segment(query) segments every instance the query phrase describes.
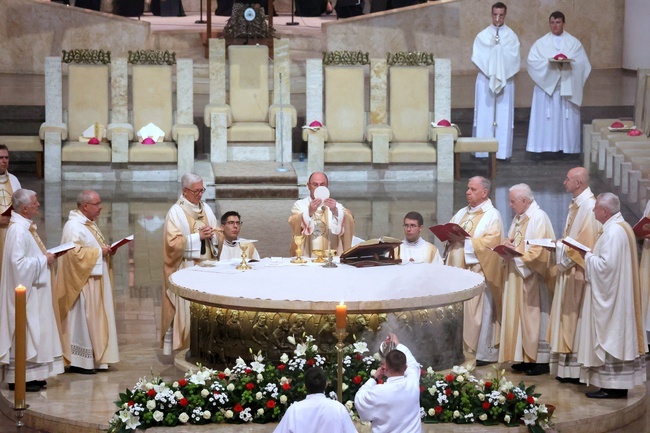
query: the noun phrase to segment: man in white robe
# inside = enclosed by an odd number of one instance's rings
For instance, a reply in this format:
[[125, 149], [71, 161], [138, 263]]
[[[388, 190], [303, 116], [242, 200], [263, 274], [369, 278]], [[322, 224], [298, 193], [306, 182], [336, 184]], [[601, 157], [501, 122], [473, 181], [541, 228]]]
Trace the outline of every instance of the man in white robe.
[[307, 395], [304, 400], [292, 404], [287, 410], [273, 433], [356, 433], [357, 431], [346, 408], [342, 403], [326, 397], [324, 393], [327, 385], [327, 377], [324, 371], [319, 367], [311, 367], [304, 372], [304, 381]]
[[[495, 137], [499, 144], [496, 158], [502, 160], [509, 159], [512, 155], [512, 151], [514, 120], [514, 96], [515, 92], [514, 77], [520, 68], [520, 45], [517, 35], [505, 23], [507, 8], [505, 4], [498, 2], [491, 7], [492, 24], [478, 34], [474, 42], [472, 56], [472, 62], [479, 68], [475, 88], [475, 98], [473, 136], [478, 137]], [[475, 156], [484, 158], [488, 156], [487, 152], [475, 153]]]
[[[369, 378], [362, 386], [356, 394], [354, 404], [361, 420], [372, 422], [372, 433], [418, 433], [422, 432], [420, 413], [420, 366], [408, 348], [399, 342], [394, 333], [389, 335], [396, 348], [388, 352], [384, 361], [373, 377]], [[379, 385], [384, 377], [388, 378], [383, 384]]]
[[20, 189], [15, 191], [12, 198], [13, 210], [10, 224], [6, 236], [7, 244], [12, 246], [6, 250], [3, 257], [4, 271], [0, 279], [0, 365], [4, 366], [5, 379], [9, 384], [10, 389], [14, 389], [15, 375], [15, 349], [14, 344], [15, 322], [15, 287], [22, 284], [26, 287], [26, 311], [27, 315], [26, 334], [26, 371], [27, 391], [38, 392], [45, 386], [47, 378], [63, 372], [62, 350], [58, 332], [52, 298], [53, 275], [51, 267], [55, 260], [55, 255], [47, 251], [36, 231], [37, 228], [32, 219], [38, 215], [40, 205], [33, 190]]
[[[580, 321], [582, 317], [582, 305], [585, 288], [585, 262], [578, 253], [558, 240], [556, 246], [557, 275], [547, 336], [547, 340], [551, 346], [550, 372], [561, 382], [579, 383], [580, 365], [577, 361], [579, 342], [578, 333]], [[575, 167], [568, 171], [564, 183], [566, 191], [573, 196], [562, 237], [570, 237], [590, 248], [594, 247], [602, 226], [594, 217], [593, 209], [595, 204], [595, 198], [589, 187], [589, 175], [584, 167]]]
[[[11, 198], [14, 191], [21, 189], [21, 185], [16, 176], [8, 172], [9, 160], [9, 152], [7, 146], [3, 144], [0, 144], [0, 214], [5, 213], [11, 206]], [[7, 215], [0, 215], [0, 276], [2, 272], [2, 268], [1, 264], [2, 260], [2, 256], [4, 249], [4, 241], [11, 214]]]
[[[557, 10], [550, 15], [549, 22], [551, 32], [536, 41], [531, 48], [528, 58], [528, 72], [535, 83], [531, 111], [527, 147], [526, 151], [535, 153], [560, 151], [566, 154], [575, 154], [581, 152], [580, 131], [580, 109], [583, 99], [583, 87], [592, 69], [584, 49], [578, 39], [564, 31], [565, 15]], [[567, 61], [563, 63], [549, 60], [560, 54], [566, 56]]]
[[[639, 275], [643, 298], [645, 325], [647, 341], [650, 341], [650, 235], [648, 235], [643, 241], [641, 260], [639, 268]], [[648, 201], [644, 213], [644, 217], [650, 218], [650, 201]]]
[[71, 242], [75, 244], [75, 248], [59, 258], [57, 277], [57, 291], [55, 295], [59, 306], [60, 321], [59, 326], [65, 362], [69, 363], [69, 372], [85, 374], [93, 374], [97, 369], [106, 370], [110, 364], [119, 362], [119, 356], [114, 307], [112, 257], [114, 252], [96, 224], [102, 210], [101, 198], [96, 191], [84, 190], [77, 196], [77, 209], [70, 211], [68, 220], [63, 229], [61, 244]]
[[181, 179], [182, 195], [170, 209], [165, 219], [163, 245], [163, 285], [162, 318], [161, 327], [164, 353], [171, 354], [171, 349], [180, 350], [189, 346], [190, 328], [190, 306], [188, 301], [173, 293], [168, 288], [170, 275], [180, 269], [193, 266], [201, 260], [217, 259], [218, 253], [217, 246], [218, 240], [215, 232], [217, 228], [217, 220], [211, 208], [200, 199], [205, 191], [203, 180], [197, 175], [193, 173], [185, 173]]
[[[238, 242], [240, 230], [243, 223], [240, 214], [234, 211], [228, 211], [223, 214], [220, 219], [222, 232], [217, 232], [218, 242], [218, 260], [223, 261], [227, 261], [233, 259], [241, 259], [242, 251]], [[259, 261], [260, 257], [257, 251], [254, 243], [248, 243], [246, 250], [248, 260], [255, 260]]]
[[423, 216], [418, 212], [412, 211], [407, 213], [403, 220], [404, 239], [400, 248], [400, 256], [403, 263], [431, 263], [444, 265], [437, 248], [431, 243], [426, 241], [421, 237], [424, 221]]
[[499, 341], [502, 299], [502, 259], [491, 249], [503, 242], [503, 223], [499, 212], [488, 197], [490, 192], [491, 184], [489, 180], [477, 175], [469, 180], [466, 194], [468, 205], [457, 212], [451, 221], [461, 226], [471, 237], [466, 239], [462, 236], [450, 235], [450, 241], [447, 246], [446, 265], [463, 268], [484, 275], [486, 280], [486, 288], [482, 293], [464, 303], [463, 341], [466, 349], [476, 354], [476, 365], [481, 366], [498, 361], [498, 345]]
[[620, 202], [617, 196], [611, 193], [603, 193], [598, 196], [594, 209], [595, 218], [603, 225], [603, 231], [592, 251], [580, 254], [584, 257], [587, 283], [583, 306], [583, 320], [581, 324], [578, 362], [582, 364], [580, 380], [588, 385], [599, 386], [601, 390], [585, 393], [590, 398], [626, 398], [628, 390], [644, 383], [646, 379], [646, 368], [645, 355], [647, 343], [643, 325], [642, 296], [638, 276], [637, 247], [633, 230], [620, 214]]
[[500, 341], [499, 362], [518, 362], [511, 367], [516, 371], [522, 371], [529, 375], [549, 374], [550, 348], [546, 338], [550, 308], [551, 295], [548, 288], [554, 281], [551, 263], [551, 253], [541, 246], [527, 244], [526, 241], [534, 239], [555, 240], [555, 235], [549, 217], [538, 205], [529, 186], [525, 184], [517, 184], [510, 188], [509, 193], [510, 206], [515, 214], [508, 233], [508, 237], [504, 244], [522, 254], [520, 257], [508, 256], [506, 262]]
[[[311, 256], [313, 249], [325, 249], [329, 246], [326, 236], [336, 239], [336, 245], [331, 245], [332, 249], [337, 249], [339, 253], [351, 247], [352, 240], [354, 233], [354, 219], [351, 212], [346, 209], [334, 199], [329, 196], [327, 176], [321, 172], [315, 172], [310, 175], [307, 185], [310, 193], [309, 197], [298, 200], [294, 203], [291, 216], [288, 221], [291, 227], [293, 235], [305, 235], [301, 253], [306, 256]], [[323, 186], [328, 198], [323, 199], [314, 197], [315, 190]], [[292, 241], [290, 248], [290, 256], [294, 256], [296, 251], [296, 244]]]

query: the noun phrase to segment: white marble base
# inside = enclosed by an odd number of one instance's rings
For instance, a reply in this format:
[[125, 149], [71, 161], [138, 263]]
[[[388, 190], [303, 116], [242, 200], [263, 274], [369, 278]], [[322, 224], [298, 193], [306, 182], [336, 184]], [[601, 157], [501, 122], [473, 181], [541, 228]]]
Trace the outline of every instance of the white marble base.
[[118, 168], [113, 168], [106, 166], [97, 166], [65, 164], [63, 167], [63, 173], [62, 177], [64, 181], [79, 181], [83, 182], [98, 181], [150, 182], [176, 182], [178, 179], [178, 171], [175, 164], [137, 165], [133, 164]]
[[227, 161], [276, 161], [276, 149], [274, 144], [265, 145], [263, 144], [259, 145], [235, 144], [231, 142], [227, 149]]
[[437, 173], [437, 167], [429, 165], [394, 165], [389, 168], [374, 168], [369, 165], [327, 165], [326, 172], [330, 181], [337, 182], [374, 182], [378, 181], [389, 182], [435, 182]]

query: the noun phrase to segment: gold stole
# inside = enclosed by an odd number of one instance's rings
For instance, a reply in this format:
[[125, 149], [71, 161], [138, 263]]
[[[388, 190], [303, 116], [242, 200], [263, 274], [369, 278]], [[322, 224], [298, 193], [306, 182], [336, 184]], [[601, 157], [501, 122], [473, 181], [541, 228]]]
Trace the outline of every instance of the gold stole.
[[635, 318], [636, 326], [639, 355], [643, 355], [646, 353], [646, 349], [644, 335], [645, 331], [643, 311], [642, 306], [643, 305], [642, 294], [639, 279], [639, 273], [637, 257], [637, 249], [635, 236], [629, 224], [622, 222], [619, 224], [626, 232], [630, 249], [630, 256], [633, 268], [632, 273], [633, 279], [634, 301]]
[[[459, 224], [463, 229], [473, 237], [475, 229], [483, 216], [484, 212], [482, 208], [477, 211], [472, 213], [468, 212], [466, 213]], [[464, 243], [450, 243], [452, 246], [449, 252], [449, 265], [457, 267], [466, 268], [465, 260]]]

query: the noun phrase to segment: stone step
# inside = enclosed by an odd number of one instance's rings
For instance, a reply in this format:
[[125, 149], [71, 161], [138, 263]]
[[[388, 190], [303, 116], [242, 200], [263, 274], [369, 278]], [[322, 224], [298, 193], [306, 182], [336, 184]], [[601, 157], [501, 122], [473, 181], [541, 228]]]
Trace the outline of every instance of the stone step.
[[249, 161], [247, 162], [238, 162], [212, 163], [212, 167], [215, 178], [215, 185], [240, 185], [244, 184], [253, 185], [268, 185], [296, 187], [298, 182], [296, 173], [291, 163], [285, 164], [286, 171], [282, 172], [277, 170], [280, 164], [276, 162]]
[[216, 199], [238, 199], [261, 198], [276, 199], [280, 198], [289, 199], [299, 199], [298, 186], [282, 185], [220, 185], [216, 184], [215, 189]]

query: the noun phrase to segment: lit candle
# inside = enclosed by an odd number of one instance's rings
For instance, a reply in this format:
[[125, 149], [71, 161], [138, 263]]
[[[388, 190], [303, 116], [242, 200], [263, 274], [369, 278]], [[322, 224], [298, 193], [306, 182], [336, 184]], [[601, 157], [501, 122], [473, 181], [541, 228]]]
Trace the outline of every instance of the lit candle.
[[14, 381], [15, 385], [14, 402], [15, 408], [20, 409], [25, 408], [26, 376], [26, 289], [23, 285], [19, 285], [15, 290], [15, 377]]
[[347, 324], [347, 306], [341, 301], [339, 305], [336, 306], [336, 327], [339, 329], [345, 329]]

